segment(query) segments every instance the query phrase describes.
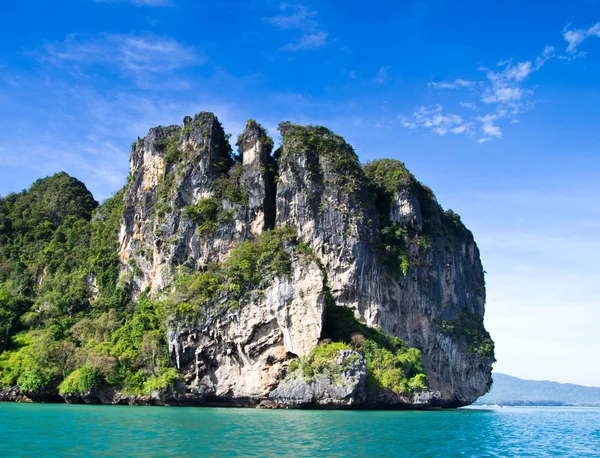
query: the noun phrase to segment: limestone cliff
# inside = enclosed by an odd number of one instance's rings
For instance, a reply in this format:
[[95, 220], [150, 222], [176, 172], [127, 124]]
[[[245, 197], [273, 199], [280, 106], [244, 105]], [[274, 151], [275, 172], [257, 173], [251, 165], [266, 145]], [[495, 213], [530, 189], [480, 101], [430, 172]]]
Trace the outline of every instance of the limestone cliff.
[[[450, 407], [469, 404], [490, 389], [494, 346], [482, 325], [485, 297], [484, 274], [475, 240], [454, 212], [443, 212], [431, 191], [412, 176], [400, 161], [384, 160], [362, 165], [349, 144], [325, 128], [281, 123], [281, 146], [273, 153], [273, 142], [259, 124], [250, 120], [238, 140], [239, 155], [232, 155], [229, 141], [216, 117], [208, 112], [184, 119], [182, 126], [156, 127], [134, 144], [131, 156], [131, 172], [124, 196], [124, 209], [119, 238], [122, 278], [131, 279], [135, 294], [169, 295], [171, 301], [195, 304], [193, 313], [170, 314], [168, 336], [171, 363], [182, 373], [182, 382], [170, 396], [172, 403], [284, 406], [395, 407], [399, 408]], [[414, 349], [426, 376], [400, 390], [385, 382], [373, 383], [376, 364], [368, 348], [369, 334], [378, 342], [396, 337], [390, 351]], [[222, 286], [201, 292], [202, 300], [179, 296], [173, 282], [182, 272]], [[315, 356], [324, 343], [343, 341], [351, 347], [328, 354], [327, 365]], [[238, 259], [242, 250], [255, 250], [257, 264]], [[415, 379], [416, 369], [401, 369], [407, 374]]]

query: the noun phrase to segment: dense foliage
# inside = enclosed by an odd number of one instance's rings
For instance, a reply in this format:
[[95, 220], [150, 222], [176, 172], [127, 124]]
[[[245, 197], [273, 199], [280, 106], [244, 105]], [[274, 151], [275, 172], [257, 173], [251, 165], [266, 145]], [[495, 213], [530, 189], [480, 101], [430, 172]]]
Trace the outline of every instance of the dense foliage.
[[29, 190], [10, 195], [0, 201], [1, 240], [0, 251], [0, 321], [2, 336], [0, 351], [0, 387], [17, 385], [27, 392], [58, 384], [61, 393], [75, 393], [87, 391], [105, 382], [119, 386], [125, 392], [143, 394], [153, 387], [172, 382], [165, 339], [165, 311], [163, 305], [143, 296], [136, 302], [130, 302], [128, 279], [119, 279], [119, 259], [117, 251], [117, 236], [123, 205], [123, 192], [118, 193], [99, 207], [83, 184], [63, 173], [36, 182]]
[[200, 235], [206, 235], [214, 233], [217, 229], [220, 222], [230, 219], [231, 217], [223, 208], [219, 201], [213, 198], [204, 198], [199, 200], [196, 204], [187, 206], [184, 211], [186, 216], [197, 224], [197, 230]]
[[[363, 355], [367, 361], [368, 375], [368, 383], [372, 389], [379, 389], [388, 390], [398, 394], [408, 395], [425, 390], [427, 382], [427, 378], [423, 369], [420, 350], [410, 347], [398, 337], [386, 335], [377, 329], [367, 326], [356, 319], [352, 310], [348, 307], [336, 306], [330, 297], [326, 306], [324, 326], [322, 336], [339, 344], [348, 346]], [[304, 367], [312, 361], [322, 362], [323, 351], [318, 349], [317, 354], [321, 356], [319, 360], [311, 353], [305, 360], [300, 362], [300, 367]], [[303, 369], [303, 373], [308, 372], [307, 368]]]
[[331, 183], [346, 192], [351, 192], [358, 189], [359, 185], [364, 182], [364, 173], [360, 165], [358, 158], [351, 145], [345, 142], [344, 138], [321, 126], [302, 126], [288, 122], [284, 122], [279, 124], [279, 130], [282, 136], [283, 148], [279, 150], [278, 155], [284, 154], [278, 160], [285, 160], [289, 155], [299, 153], [306, 155], [307, 168], [313, 175], [325, 179], [322, 162], [326, 160], [332, 172], [327, 176]]
[[288, 367], [288, 377], [291, 379], [301, 375], [304, 380], [308, 382], [313, 380], [318, 376], [324, 376], [329, 378], [334, 381], [339, 381], [340, 377], [342, 373], [353, 360], [346, 358], [339, 365], [338, 360], [340, 350], [351, 350], [352, 348], [347, 344], [343, 342], [326, 342], [319, 345], [304, 357], [293, 360]]

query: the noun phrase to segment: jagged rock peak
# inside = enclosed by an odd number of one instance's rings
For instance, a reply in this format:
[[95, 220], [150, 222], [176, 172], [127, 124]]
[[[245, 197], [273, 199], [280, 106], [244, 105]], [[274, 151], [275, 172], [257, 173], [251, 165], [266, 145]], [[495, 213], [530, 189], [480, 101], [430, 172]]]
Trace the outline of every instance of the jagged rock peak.
[[[375, 328], [421, 351], [423, 371], [427, 374], [429, 393], [424, 399], [406, 396], [390, 401], [371, 390], [370, 401], [375, 404], [420, 405], [464, 405], [486, 391], [490, 383], [490, 363], [494, 353], [482, 324], [485, 295], [483, 271], [476, 244], [456, 213], [443, 211], [431, 190], [419, 182], [400, 161], [383, 159], [362, 165], [350, 144], [325, 127], [280, 123], [281, 146], [273, 153], [273, 141], [262, 126], [251, 119], [236, 141], [239, 154], [233, 156], [228, 139], [215, 115], [204, 113], [185, 119], [182, 126], [152, 128], [146, 138], [136, 142], [132, 156], [132, 177], [126, 189], [120, 243], [124, 273], [131, 276], [137, 293], [149, 286], [151, 294], [167, 291], [183, 268], [202, 282], [207, 279], [217, 285], [219, 293], [204, 301], [184, 296], [198, 307], [194, 320], [170, 323], [169, 344], [172, 361], [185, 375], [188, 394], [263, 401], [285, 375], [289, 357], [312, 355], [320, 340], [333, 339], [349, 345], [352, 337], [340, 324], [354, 318], [363, 324], [359, 333]], [[262, 272], [265, 281], [240, 287], [236, 276], [254, 278], [250, 271], [276, 259], [285, 260], [286, 269]], [[285, 398], [303, 390], [327, 401], [332, 392], [325, 383], [295, 382]], [[477, 326], [478, 340], [474, 345], [462, 333], [468, 326]], [[351, 393], [349, 399], [358, 404], [363, 397]], [[340, 309], [346, 309], [350, 315], [340, 321]], [[269, 256], [261, 252], [268, 247], [275, 249]], [[396, 386], [393, 397], [404, 391]]]
[[248, 216], [251, 234], [257, 235], [266, 230], [274, 228], [275, 218], [275, 199], [276, 185], [275, 181], [276, 167], [276, 160], [272, 157], [273, 141], [264, 128], [254, 120], [249, 120], [246, 125], [245, 130], [239, 135], [237, 143], [240, 159], [243, 165], [241, 184], [248, 194]]
[[[275, 153], [283, 165], [299, 158], [312, 176], [319, 181], [329, 178], [334, 179], [334, 184], [339, 185], [346, 191], [358, 190], [367, 183], [357, 155], [351, 145], [346, 142], [343, 138], [325, 127], [312, 125], [304, 126], [285, 121], [279, 124], [278, 128], [281, 134], [282, 140], [281, 148]], [[323, 173], [330, 176], [324, 178]]]
[[271, 155], [274, 145], [273, 140], [262, 126], [254, 120], [248, 120], [245, 129], [239, 136], [236, 145], [242, 158], [242, 162], [249, 163], [253, 161], [255, 157], [259, 159], [260, 162], [266, 162], [268, 157]]

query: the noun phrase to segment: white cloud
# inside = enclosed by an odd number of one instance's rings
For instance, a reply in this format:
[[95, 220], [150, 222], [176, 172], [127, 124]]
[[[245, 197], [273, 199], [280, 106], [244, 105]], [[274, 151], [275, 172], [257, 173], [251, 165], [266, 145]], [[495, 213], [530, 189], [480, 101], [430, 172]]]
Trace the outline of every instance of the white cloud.
[[476, 117], [476, 120], [480, 122], [483, 133], [485, 136], [485, 138], [490, 138], [492, 137], [501, 138], [502, 134], [499, 126], [493, 123], [502, 117], [497, 114], [487, 114], [483, 116]]
[[555, 56], [555, 48], [552, 46], [546, 45], [541, 55], [536, 58], [536, 62], [535, 69], [536, 71], [540, 69], [546, 62], [547, 61]]
[[472, 110], [476, 112], [479, 111], [479, 107], [475, 104], [471, 102], [461, 102], [463, 101], [459, 102], [459, 105], [465, 108], [471, 109]]
[[453, 89], [469, 87], [475, 85], [476, 83], [472, 81], [462, 79], [458, 78], [452, 82], [445, 81], [439, 82], [429, 82], [427, 86], [437, 89]]
[[532, 74], [541, 69], [544, 64], [555, 56], [554, 52], [555, 48], [547, 45], [539, 56], [536, 57], [535, 62], [527, 61], [514, 63], [513, 59], [499, 62], [497, 65], [504, 68], [498, 71], [481, 68], [486, 71], [488, 83], [485, 87], [480, 99], [484, 104], [495, 104], [499, 118], [515, 115], [521, 113], [531, 106], [524, 102], [525, 98], [533, 94], [533, 90], [529, 89], [523, 87], [523, 83], [530, 78]]
[[427, 107], [423, 106], [414, 111], [410, 117], [398, 116], [402, 126], [409, 129], [425, 129], [430, 130], [442, 137], [448, 133], [460, 134], [465, 133], [469, 133], [472, 127], [472, 123], [465, 122], [461, 116], [449, 113], [444, 113], [443, 106], [438, 105], [434, 107]]
[[384, 66], [379, 69], [376, 73], [372, 80], [374, 82], [378, 84], [384, 84], [388, 82], [390, 78], [388, 73], [388, 69], [392, 67], [390, 66]]
[[[515, 116], [529, 109], [533, 104], [527, 101], [527, 97], [533, 94], [533, 90], [524, 87], [524, 83], [549, 60], [555, 57], [555, 48], [551, 46], [545, 46], [541, 54], [534, 59], [516, 63], [513, 59], [504, 60], [497, 63], [497, 69], [480, 68], [485, 74], [486, 79], [482, 81], [475, 81], [459, 78], [452, 81], [429, 82], [428, 86], [435, 89], [442, 89], [467, 90], [478, 95], [479, 101], [486, 105], [492, 105], [493, 110], [487, 114], [464, 119], [457, 115], [443, 115], [440, 104], [434, 109], [422, 107], [415, 111], [410, 118], [399, 116], [404, 127], [413, 129], [418, 127], [432, 130], [440, 135], [448, 133], [465, 133], [476, 138], [478, 143], [484, 143], [495, 138], [502, 138], [503, 134], [498, 121], [505, 119], [512, 124]], [[473, 102], [460, 101], [458, 105], [478, 113], [483, 107]], [[437, 119], [437, 124], [433, 123]]]
[[[532, 72], [536, 70], [531, 61], [514, 63], [510, 62], [502, 62], [498, 64], [505, 67], [499, 71], [488, 70], [486, 76], [490, 84], [486, 86], [484, 92], [481, 96], [481, 101], [487, 104], [510, 104], [516, 108], [524, 95], [531, 93], [531, 91], [525, 90], [520, 87], [522, 82], [528, 78]], [[539, 68], [548, 57], [545, 57], [543, 62], [540, 60]], [[541, 56], [546, 56], [546, 48]]]
[[281, 29], [314, 29], [319, 25], [313, 18], [317, 12], [308, 10], [307, 6], [299, 5], [293, 5], [283, 4], [279, 7], [284, 11], [294, 10], [291, 14], [278, 15], [270, 17], [263, 18], [264, 21], [273, 25]]
[[579, 29], [569, 30], [567, 25], [563, 31], [563, 38], [568, 42], [567, 51], [572, 54], [575, 54], [579, 45], [588, 38], [593, 36], [600, 37], [600, 21], [587, 29]]
[[185, 46], [173, 39], [150, 35], [105, 34], [90, 38], [70, 34], [63, 42], [45, 44], [43, 53], [38, 53], [40, 60], [49, 62], [58, 66], [69, 64], [83, 65], [104, 64], [112, 65], [125, 72], [132, 73], [165, 73], [176, 69], [201, 63], [201, 59], [196, 54], [193, 48]]
[[320, 31], [312, 34], [307, 34], [303, 35], [294, 41], [285, 45], [280, 49], [283, 51], [291, 51], [308, 50], [312, 50], [317, 49], [325, 45], [328, 34], [325, 32]]
[[294, 5], [283, 3], [280, 6], [280, 10], [288, 13], [263, 18], [264, 22], [271, 24], [277, 28], [283, 30], [297, 30], [301, 32], [301, 35], [291, 42], [281, 48], [282, 51], [289, 51], [312, 50], [317, 49], [325, 45], [327, 40], [328, 34], [320, 29], [318, 23], [314, 18], [318, 12], [309, 10], [306, 6], [300, 4]]

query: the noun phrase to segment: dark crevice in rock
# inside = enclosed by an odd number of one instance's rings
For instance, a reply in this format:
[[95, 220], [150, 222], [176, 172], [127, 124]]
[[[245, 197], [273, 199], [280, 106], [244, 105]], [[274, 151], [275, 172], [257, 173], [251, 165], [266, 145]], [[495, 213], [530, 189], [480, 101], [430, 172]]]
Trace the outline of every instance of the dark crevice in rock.
[[264, 217], [264, 223], [263, 230], [265, 231], [270, 230], [275, 228], [276, 214], [276, 198], [277, 184], [276, 180], [277, 170], [277, 163], [273, 156], [269, 155], [267, 161], [268, 166], [265, 175], [265, 196], [263, 201]]

